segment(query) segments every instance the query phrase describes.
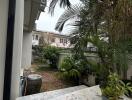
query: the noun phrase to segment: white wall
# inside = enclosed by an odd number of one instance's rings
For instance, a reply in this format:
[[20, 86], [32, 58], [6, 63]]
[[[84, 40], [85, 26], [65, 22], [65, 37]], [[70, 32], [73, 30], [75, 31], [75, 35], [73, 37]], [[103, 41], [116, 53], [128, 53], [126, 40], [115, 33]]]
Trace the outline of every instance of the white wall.
[[31, 65], [32, 51], [32, 33], [24, 32], [23, 37], [23, 42], [22, 55], [22, 66], [21, 64], [22, 68], [29, 68]]
[[22, 47], [23, 33], [23, 29], [24, 13], [24, 0], [16, 0], [16, 10], [15, 21], [14, 36], [13, 52], [13, 56], [12, 69], [12, 73], [11, 88], [11, 100], [15, 100], [17, 96], [18, 97], [19, 96], [19, 92], [20, 78], [21, 61], [22, 55]]
[[39, 40], [32, 40], [32, 45], [35, 46], [37, 45], [38, 47], [39, 43]]
[[0, 100], [3, 100], [3, 91], [4, 77], [4, 73], [5, 63], [5, 59], [6, 45], [6, 40], [7, 26], [8, 12], [8, 0], [0, 0]]
[[[38, 34], [33, 34], [32, 37], [32, 44], [33, 46], [38, 45], [39, 45], [39, 41], [40, 37]], [[36, 36], [38, 36], [38, 39], [36, 39]]]

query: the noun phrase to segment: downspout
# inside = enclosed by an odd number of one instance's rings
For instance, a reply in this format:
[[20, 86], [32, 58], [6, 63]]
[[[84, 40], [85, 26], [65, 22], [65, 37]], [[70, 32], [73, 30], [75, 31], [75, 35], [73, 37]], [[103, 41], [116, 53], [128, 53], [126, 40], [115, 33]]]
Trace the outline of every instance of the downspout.
[[11, 81], [12, 69], [12, 65], [13, 51], [13, 47], [14, 33], [15, 17], [15, 16], [16, 0], [9, 0], [8, 16], [8, 20], [7, 33], [6, 48], [6, 53], [5, 64], [5, 68], [4, 83], [4, 87], [3, 96], [3, 100], [10, 100], [11, 86]]

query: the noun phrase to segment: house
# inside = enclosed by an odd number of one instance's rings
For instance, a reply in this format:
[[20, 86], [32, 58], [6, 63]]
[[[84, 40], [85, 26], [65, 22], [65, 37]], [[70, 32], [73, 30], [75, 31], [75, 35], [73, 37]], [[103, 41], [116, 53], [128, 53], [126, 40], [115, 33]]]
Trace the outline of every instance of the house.
[[0, 100], [16, 100], [16, 99], [20, 94], [19, 85], [20, 87], [20, 72], [22, 72], [22, 68], [23, 69], [31, 65], [31, 60], [32, 42], [32, 31], [34, 26], [35, 20], [37, 20], [38, 19], [41, 12], [45, 10], [44, 9], [46, 5], [46, 0], [0, 0]]
[[48, 45], [57, 47], [62, 48], [71, 48], [70, 40], [70, 36], [56, 33], [54, 32], [49, 32], [37, 31], [33, 31], [32, 42], [33, 47], [35, 45]]

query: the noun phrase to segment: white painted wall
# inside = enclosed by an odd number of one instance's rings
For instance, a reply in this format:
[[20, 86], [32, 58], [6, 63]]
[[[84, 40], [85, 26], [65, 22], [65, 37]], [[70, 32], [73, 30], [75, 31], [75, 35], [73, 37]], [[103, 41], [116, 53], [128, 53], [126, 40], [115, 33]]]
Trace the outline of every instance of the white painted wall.
[[3, 92], [4, 78], [4, 73], [5, 63], [5, 59], [6, 45], [6, 40], [7, 26], [8, 12], [8, 0], [0, 0], [0, 100], [3, 100]]
[[23, 42], [22, 55], [22, 66], [21, 64], [22, 68], [29, 68], [31, 65], [32, 51], [32, 33], [24, 32], [23, 37]]
[[19, 95], [19, 91], [20, 79], [20, 75], [21, 63], [22, 53], [22, 49], [23, 33], [23, 29], [24, 13], [24, 0], [16, 0], [16, 8], [15, 23], [14, 34], [14, 38], [13, 53], [13, 57], [12, 68], [12, 72], [11, 87], [11, 100], [15, 100]]
[[[32, 37], [32, 44], [33, 46], [38, 45], [39, 45], [39, 41], [40, 37], [39, 34], [33, 34]], [[36, 35], [38, 38], [39, 39], [36, 39]]]
[[[63, 48], [71, 48], [70, 40], [66, 37], [68, 36], [62, 36], [58, 34], [58, 35], [51, 33], [53, 34], [46, 32], [40, 32], [40, 33], [36, 31], [33, 31], [32, 41], [32, 45], [39, 45], [39, 39], [42, 38], [43, 38], [44, 41], [51, 46], [53, 46]], [[37, 35], [39, 38], [37, 41], [34, 37]], [[63, 43], [60, 43], [60, 39], [63, 39]], [[67, 40], [67, 43], [64, 42], [64, 40]], [[54, 39], [54, 42], [51, 40]]]

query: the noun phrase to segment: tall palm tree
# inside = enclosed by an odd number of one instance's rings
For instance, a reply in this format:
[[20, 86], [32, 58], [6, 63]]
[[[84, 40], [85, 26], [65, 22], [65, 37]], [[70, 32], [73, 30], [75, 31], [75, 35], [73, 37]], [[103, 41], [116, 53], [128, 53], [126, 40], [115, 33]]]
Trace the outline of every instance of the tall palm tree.
[[[71, 39], [76, 45], [75, 44], [76, 49], [74, 49], [78, 52], [79, 51], [84, 51], [84, 50], [87, 46], [87, 42], [91, 42], [96, 46], [98, 47], [98, 53], [102, 59], [103, 64], [105, 62], [107, 63], [106, 66], [109, 64], [109, 67], [113, 67], [112, 69], [119, 71], [118, 69], [122, 68], [124, 73], [124, 78], [126, 78], [126, 73], [128, 61], [128, 55], [132, 52], [132, 48], [129, 46], [132, 42], [132, 39], [130, 42], [129, 39], [132, 33], [132, 24], [130, 20], [132, 19], [132, 1], [130, 0], [85, 0], [84, 8], [80, 9], [78, 6], [74, 6], [70, 8], [72, 9], [67, 9], [59, 19], [56, 25], [56, 30], [61, 31], [62, 31], [65, 24], [70, 19], [78, 17], [76, 21], [72, 24], [78, 26], [78, 29], [76, 33], [72, 35], [75, 37]], [[105, 35], [109, 37], [108, 40], [109, 41], [102, 44], [102, 40], [101, 39], [100, 41], [98, 36], [103, 35], [105, 32]], [[129, 51], [128, 53], [128, 49], [131, 49]]]

